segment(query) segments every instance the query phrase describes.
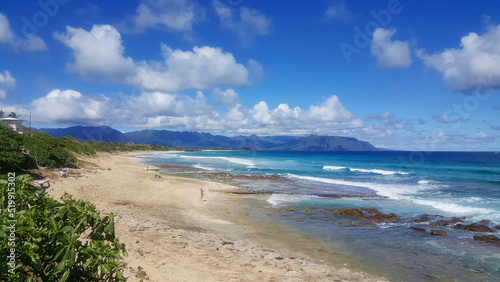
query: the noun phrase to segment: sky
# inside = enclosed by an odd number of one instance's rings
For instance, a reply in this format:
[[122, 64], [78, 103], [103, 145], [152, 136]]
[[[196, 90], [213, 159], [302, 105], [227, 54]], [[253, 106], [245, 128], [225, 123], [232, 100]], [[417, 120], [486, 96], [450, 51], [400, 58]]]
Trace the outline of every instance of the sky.
[[147, 129], [194, 131], [230, 136], [245, 135], [326, 135], [354, 137], [382, 148], [422, 151], [460, 150], [467, 151], [500, 151], [500, 2], [495, 0], [475, 1], [415, 1], [409, 0], [357, 1], [325, 0], [310, 1], [248, 0], [157, 0], [105, 1], [47, 0], [33, 1], [1, 0], [0, 5], [0, 109], [8, 114], [14, 111], [27, 121], [30, 112], [33, 128], [56, 128], [78, 125], [109, 126], [124, 132]]

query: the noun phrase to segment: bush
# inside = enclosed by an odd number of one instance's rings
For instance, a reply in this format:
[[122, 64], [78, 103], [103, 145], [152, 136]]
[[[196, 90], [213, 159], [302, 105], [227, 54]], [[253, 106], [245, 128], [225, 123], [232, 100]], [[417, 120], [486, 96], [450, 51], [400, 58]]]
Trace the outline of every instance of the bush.
[[21, 151], [22, 141], [22, 136], [14, 131], [9, 127], [4, 125], [0, 125], [0, 168], [6, 168], [15, 167], [21, 164], [24, 160], [24, 156]]
[[23, 146], [24, 150], [29, 156], [28, 167], [31, 167], [29, 163], [33, 163], [37, 166], [50, 167], [56, 167], [72, 165], [77, 161], [76, 157], [67, 150], [62, 139], [58, 138], [54, 138], [49, 135], [38, 132], [36, 132], [31, 136], [24, 136], [23, 141]]
[[[126, 281], [121, 272], [123, 265], [120, 261], [120, 254], [127, 255], [124, 244], [120, 243], [114, 232], [114, 213], [102, 218], [94, 205], [89, 202], [63, 197], [61, 202], [41, 193], [37, 188], [29, 184], [31, 178], [27, 175], [15, 177], [11, 175], [0, 177], [0, 277], [0, 281]], [[15, 256], [15, 269], [8, 264], [13, 252]]]

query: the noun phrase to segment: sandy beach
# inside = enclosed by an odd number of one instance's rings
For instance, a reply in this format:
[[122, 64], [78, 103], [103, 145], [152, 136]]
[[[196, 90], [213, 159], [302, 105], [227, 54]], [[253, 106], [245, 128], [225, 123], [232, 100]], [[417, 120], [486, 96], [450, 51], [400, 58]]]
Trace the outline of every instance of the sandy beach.
[[[163, 175], [159, 178], [155, 178], [155, 171], [145, 171], [145, 166], [132, 154], [117, 154], [101, 153], [95, 156], [81, 159], [80, 168], [71, 170], [67, 178], [55, 176], [50, 177], [50, 187], [45, 191], [58, 200], [65, 192], [77, 199], [88, 200], [96, 205], [102, 216], [111, 212], [117, 214], [115, 225], [117, 237], [126, 245], [129, 256], [124, 258], [125, 266], [124, 273], [129, 281], [218, 281], [386, 281], [385, 279], [349, 269], [339, 264], [333, 264], [305, 254], [293, 252], [286, 242], [280, 242], [279, 232], [271, 232], [270, 240], [259, 240], [260, 236], [252, 236], [253, 232], [259, 228], [262, 233], [262, 228], [246, 221], [238, 206], [238, 196], [225, 193], [239, 188], [212, 181], [206, 181]], [[205, 191], [203, 201], [200, 196], [200, 188]]]

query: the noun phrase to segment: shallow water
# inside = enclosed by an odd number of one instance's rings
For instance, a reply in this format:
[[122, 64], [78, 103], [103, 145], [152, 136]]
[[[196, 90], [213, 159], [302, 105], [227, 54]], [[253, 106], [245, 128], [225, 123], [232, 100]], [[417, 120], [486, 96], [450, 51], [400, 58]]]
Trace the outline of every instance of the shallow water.
[[[500, 155], [489, 152], [474, 153], [434, 152], [358, 152], [336, 153], [276, 152], [216, 152], [168, 153], [144, 157], [147, 163], [159, 165], [171, 164], [161, 171], [168, 173], [225, 182], [242, 187], [249, 193], [263, 193], [268, 194], [261, 204], [271, 211], [265, 215], [288, 226], [299, 234], [304, 234], [314, 237], [321, 246], [331, 246], [330, 251], [335, 253], [335, 247], [343, 246], [351, 255], [345, 258], [352, 265], [394, 280], [408, 280], [496, 281], [500, 279], [500, 245], [476, 242], [472, 238], [473, 232], [453, 229], [453, 225], [437, 226], [440, 220], [460, 217], [468, 224], [483, 220], [495, 232], [476, 235], [493, 234], [500, 238], [500, 231], [494, 228], [500, 224]], [[384, 213], [394, 213], [401, 219], [397, 222], [372, 225], [358, 219], [331, 215], [331, 211], [336, 208], [375, 208]], [[430, 230], [445, 230], [449, 236], [438, 237], [429, 235]], [[424, 214], [431, 215], [428, 222], [416, 223]], [[408, 227], [423, 227], [428, 233], [414, 231]]]

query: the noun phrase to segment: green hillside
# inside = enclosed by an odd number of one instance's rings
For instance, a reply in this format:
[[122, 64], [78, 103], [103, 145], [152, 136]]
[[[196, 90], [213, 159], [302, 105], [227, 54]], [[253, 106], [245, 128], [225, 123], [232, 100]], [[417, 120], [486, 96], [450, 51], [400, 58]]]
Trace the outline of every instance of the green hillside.
[[114, 142], [79, 141], [72, 137], [59, 137], [55, 138], [47, 134], [35, 131], [30, 134], [19, 134], [13, 131], [8, 126], [0, 125], [0, 170], [25, 170], [40, 167], [48, 167], [53, 168], [71, 166], [77, 163], [77, 155], [92, 155], [98, 152], [144, 151], [151, 150], [161, 151], [174, 149], [174, 148], [159, 146], [152, 144], [126, 144]]

